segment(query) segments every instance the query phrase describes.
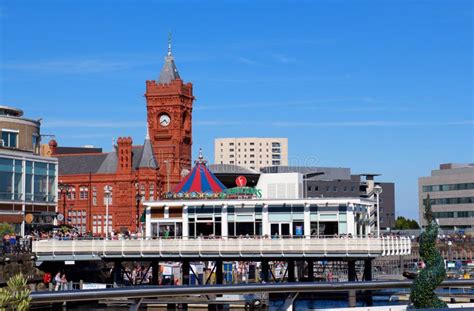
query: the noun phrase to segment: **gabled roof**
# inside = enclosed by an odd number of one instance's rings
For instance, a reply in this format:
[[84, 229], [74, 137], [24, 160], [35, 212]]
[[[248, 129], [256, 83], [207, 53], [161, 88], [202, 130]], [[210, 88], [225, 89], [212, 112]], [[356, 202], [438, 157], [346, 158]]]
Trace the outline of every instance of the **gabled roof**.
[[[58, 157], [58, 162], [59, 174], [62, 175], [89, 174], [112, 174], [116, 172], [118, 160], [116, 151], [107, 153], [87, 154], [80, 154], [62, 155]], [[158, 166], [153, 154], [150, 141], [146, 139], [144, 145], [132, 147], [132, 169], [134, 170], [138, 168], [151, 168], [156, 169]]]

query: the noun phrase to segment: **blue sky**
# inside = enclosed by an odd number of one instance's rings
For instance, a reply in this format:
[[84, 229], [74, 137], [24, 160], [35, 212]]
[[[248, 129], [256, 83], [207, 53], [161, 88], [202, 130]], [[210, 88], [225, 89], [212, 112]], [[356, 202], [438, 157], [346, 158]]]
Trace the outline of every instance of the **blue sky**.
[[213, 160], [213, 138], [232, 136], [267, 136], [288, 137], [291, 164], [348, 167], [355, 173], [380, 172], [383, 180], [396, 182], [396, 214], [417, 218], [417, 177], [427, 175], [442, 162], [474, 162], [473, 83], [473, 9], [471, 1], [213, 1], [3, 1], [0, 6], [0, 104], [21, 107], [31, 118], [43, 118], [42, 134], [54, 134], [61, 146], [93, 144], [110, 151], [113, 137], [130, 136], [139, 144], [145, 138], [146, 114], [144, 97], [145, 80], [157, 79], [166, 52], [168, 31], [173, 32], [173, 53], [182, 78], [193, 83], [196, 98], [193, 117], [194, 153], [202, 146], [207, 157]]

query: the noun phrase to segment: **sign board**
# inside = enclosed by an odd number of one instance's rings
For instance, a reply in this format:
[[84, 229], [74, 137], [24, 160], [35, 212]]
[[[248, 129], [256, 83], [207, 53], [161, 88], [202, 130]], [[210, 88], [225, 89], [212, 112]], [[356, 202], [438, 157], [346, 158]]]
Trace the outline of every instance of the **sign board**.
[[302, 225], [298, 225], [295, 227], [295, 231], [296, 235], [303, 235], [303, 227]]
[[73, 261], [64, 261], [64, 264], [67, 265], [75, 265], [75, 261], [71, 260]]
[[448, 262], [447, 264], [447, 268], [455, 268], [455, 263], [453, 262]]
[[29, 224], [31, 224], [33, 222], [34, 216], [31, 214], [26, 214], [25, 217], [25, 222]]
[[106, 284], [96, 283], [83, 283], [82, 289], [84, 290], [97, 289], [106, 289]]
[[62, 214], [58, 214], [57, 217], [58, 222], [59, 221], [63, 221], [64, 219], [64, 215]]
[[235, 180], [235, 182], [238, 188], [239, 187], [245, 187], [247, 184], [247, 180], [245, 176], [238, 176]]

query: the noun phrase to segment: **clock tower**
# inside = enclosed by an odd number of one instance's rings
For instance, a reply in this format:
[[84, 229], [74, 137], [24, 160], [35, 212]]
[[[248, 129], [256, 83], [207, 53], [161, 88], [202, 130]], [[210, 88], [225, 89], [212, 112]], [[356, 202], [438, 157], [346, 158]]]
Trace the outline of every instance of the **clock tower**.
[[182, 177], [190, 171], [191, 168], [192, 126], [193, 87], [192, 83], [184, 83], [180, 77], [171, 50], [171, 38], [169, 38], [168, 45], [168, 52], [163, 67], [157, 80], [146, 81], [146, 94], [148, 127], [154, 155], [158, 163], [164, 186], [162, 191], [172, 191], [173, 187], [178, 184]]

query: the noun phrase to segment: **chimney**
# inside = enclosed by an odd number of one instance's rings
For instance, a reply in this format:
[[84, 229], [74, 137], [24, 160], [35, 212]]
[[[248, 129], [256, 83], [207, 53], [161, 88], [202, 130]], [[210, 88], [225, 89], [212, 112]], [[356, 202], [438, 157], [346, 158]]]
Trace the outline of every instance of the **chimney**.
[[132, 169], [132, 141], [131, 137], [119, 137], [117, 141], [117, 156], [118, 160], [117, 165], [118, 165], [117, 169], [117, 173], [131, 173]]

